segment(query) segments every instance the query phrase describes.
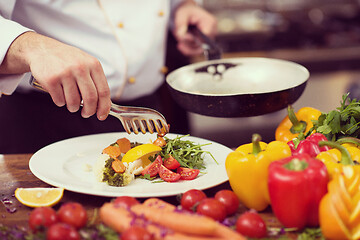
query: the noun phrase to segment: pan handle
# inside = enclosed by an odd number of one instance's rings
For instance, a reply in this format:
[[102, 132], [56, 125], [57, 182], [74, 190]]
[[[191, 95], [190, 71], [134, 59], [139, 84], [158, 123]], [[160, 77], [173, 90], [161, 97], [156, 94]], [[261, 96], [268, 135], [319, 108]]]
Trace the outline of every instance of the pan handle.
[[220, 47], [216, 44], [216, 42], [206, 35], [194, 25], [189, 25], [188, 30], [191, 34], [198, 38], [203, 44], [202, 43], [202, 47], [204, 50], [204, 54], [208, 61], [209, 60], [214, 60], [221, 59], [221, 51]]

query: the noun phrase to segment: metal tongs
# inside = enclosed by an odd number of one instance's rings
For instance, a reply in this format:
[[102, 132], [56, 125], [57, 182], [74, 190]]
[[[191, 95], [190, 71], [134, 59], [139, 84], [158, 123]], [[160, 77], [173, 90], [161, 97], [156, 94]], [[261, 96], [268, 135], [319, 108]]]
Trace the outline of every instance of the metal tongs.
[[[109, 114], [119, 119], [127, 133], [130, 134], [132, 130], [135, 134], [139, 134], [139, 129], [144, 135], [148, 130], [150, 133], [154, 133], [154, 128], [159, 135], [164, 135], [169, 132], [169, 126], [165, 118], [162, 114], [157, 111], [153, 109], [141, 107], [136, 107], [122, 106], [112, 103]], [[43, 88], [41, 84], [35, 80], [32, 76], [30, 80], [30, 85], [40, 90], [47, 92], [47, 90]], [[80, 104], [83, 106], [83, 103]]]

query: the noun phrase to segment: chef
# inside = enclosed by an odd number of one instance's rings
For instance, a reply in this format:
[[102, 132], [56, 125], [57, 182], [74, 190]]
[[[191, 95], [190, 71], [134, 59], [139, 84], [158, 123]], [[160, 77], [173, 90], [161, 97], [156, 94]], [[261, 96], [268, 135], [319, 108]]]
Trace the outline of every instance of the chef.
[[[216, 32], [216, 19], [192, 0], [150, 0], [32, 0], [8, 0], [0, 2], [0, 94], [13, 95], [0, 97], [0, 153], [10, 153], [33, 152], [55, 141], [81, 135], [113, 131], [124, 131], [118, 119], [107, 117], [110, 106], [110, 98], [113, 102], [124, 105], [143, 106], [154, 108], [161, 112], [169, 99], [163, 97], [162, 85], [166, 71], [165, 56], [168, 29], [171, 29], [177, 42], [177, 49], [186, 56], [201, 54], [202, 50], [191, 34], [187, 33], [188, 24], [196, 25], [207, 35], [214, 36]], [[32, 75], [50, 94], [41, 92], [28, 85]], [[177, 123], [170, 122], [175, 128]], [[84, 106], [80, 109], [81, 100]]]

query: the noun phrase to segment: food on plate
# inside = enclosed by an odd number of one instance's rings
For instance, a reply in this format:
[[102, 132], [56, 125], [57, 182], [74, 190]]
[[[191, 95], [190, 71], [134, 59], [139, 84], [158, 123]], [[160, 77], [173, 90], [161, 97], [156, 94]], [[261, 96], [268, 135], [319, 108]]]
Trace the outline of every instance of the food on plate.
[[287, 109], [288, 110], [288, 114], [280, 123], [277, 128], [275, 132], [275, 140], [280, 141], [288, 142], [292, 140], [300, 135], [306, 134], [313, 126], [313, 121], [318, 119], [321, 114], [320, 110], [310, 107], [304, 107], [299, 109], [297, 113], [295, 113], [293, 108], [290, 104]]
[[260, 134], [253, 134], [252, 143], [242, 145], [228, 155], [225, 162], [225, 166], [231, 187], [239, 199], [246, 207], [255, 209], [255, 210], [260, 211], [264, 210], [270, 203], [267, 183], [268, 179], [268, 167], [271, 162], [290, 156], [292, 152], [286, 142], [278, 141], [273, 141], [269, 143], [262, 142]]
[[19, 202], [20, 202], [24, 205], [30, 207], [37, 207], [52, 206], [56, 204], [62, 199], [64, 190], [63, 188], [17, 188], [15, 191], [15, 196]]
[[319, 210], [319, 217], [321, 230], [326, 239], [360, 239], [360, 199], [359, 195], [360, 183], [360, 166], [343, 166], [343, 172], [336, 172], [332, 180], [328, 184], [328, 193], [321, 199]]
[[305, 153], [285, 158], [271, 163], [269, 166], [268, 184], [269, 194], [271, 202], [271, 206], [274, 214], [277, 218], [285, 227], [292, 228], [296, 228], [300, 230], [306, 227], [315, 227], [319, 226], [319, 205], [322, 198], [327, 192], [327, 186], [329, 179], [327, 170], [325, 164], [319, 160], [309, 156], [309, 155]]
[[162, 180], [168, 182], [176, 182], [180, 180], [190, 180], [194, 179], [200, 174], [200, 170], [205, 168], [204, 155], [209, 154], [215, 160], [211, 153], [200, 149], [204, 145], [196, 144], [189, 140], [183, 139], [184, 136], [178, 136], [173, 139], [165, 137], [158, 136], [153, 142], [147, 143], [130, 142], [130, 140], [123, 138], [119, 139], [115, 142], [105, 148], [93, 167], [93, 171], [98, 181], [105, 182], [109, 185], [118, 187], [128, 185], [136, 178], [140, 178], [152, 180], [158, 177]]

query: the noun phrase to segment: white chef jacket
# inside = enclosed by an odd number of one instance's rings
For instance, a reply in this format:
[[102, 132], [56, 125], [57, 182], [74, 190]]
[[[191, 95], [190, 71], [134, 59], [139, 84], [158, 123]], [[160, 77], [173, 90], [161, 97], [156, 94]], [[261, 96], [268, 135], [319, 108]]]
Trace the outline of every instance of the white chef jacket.
[[[101, 63], [109, 84], [113, 98], [124, 100], [131, 100], [152, 93], [163, 83], [163, 73], [162, 69], [164, 65], [167, 33], [171, 11], [181, 0], [170, 1], [164, 0], [0, 0], [0, 64], [4, 59], [5, 55], [12, 41], [21, 34], [27, 31], [35, 31], [81, 49], [96, 57]], [[0, 84], [0, 93], [11, 94], [17, 86], [19, 90], [34, 90], [29, 85], [30, 73], [18, 75], [1, 75]]]

